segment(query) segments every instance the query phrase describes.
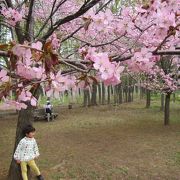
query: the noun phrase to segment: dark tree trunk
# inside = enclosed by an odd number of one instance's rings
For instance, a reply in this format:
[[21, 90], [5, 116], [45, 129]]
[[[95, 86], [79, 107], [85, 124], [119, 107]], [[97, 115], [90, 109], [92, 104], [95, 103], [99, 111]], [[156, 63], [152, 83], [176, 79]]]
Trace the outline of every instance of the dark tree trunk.
[[110, 86], [111, 91], [111, 95], [115, 94], [114, 93], [114, 91], [113, 86]]
[[102, 84], [102, 103], [104, 106], [105, 102], [105, 87], [103, 82]]
[[102, 98], [101, 88], [101, 84], [99, 82], [98, 87], [99, 99], [99, 104], [101, 104]]
[[131, 87], [132, 99], [131, 99], [133, 103], [134, 99], [134, 86]]
[[169, 125], [169, 118], [170, 104], [170, 97], [171, 93], [167, 93], [165, 97], [165, 103], [164, 116], [164, 125]]
[[151, 98], [151, 92], [148, 88], [146, 91], [146, 108], [150, 108]]
[[[28, 108], [24, 110], [19, 111], [18, 121], [17, 125], [16, 134], [15, 143], [13, 153], [14, 154], [16, 148], [19, 142], [24, 136], [23, 132], [23, 128], [28, 125], [32, 125], [33, 117], [33, 108], [30, 106], [28, 106]], [[15, 161], [13, 157], [11, 163], [8, 176], [8, 180], [22, 180], [21, 173], [20, 165], [18, 165]]]
[[135, 86], [135, 91], [137, 95], [138, 93], [138, 86]]
[[110, 87], [109, 85], [107, 89], [108, 97], [108, 104], [110, 104], [110, 95], [111, 97], [110, 91]]
[[164, 111], [164, 94], [161, 94], [161, 106], [160, 110], [163, 111]]
[[91, 102], [90, 100], [90, 96], [89, 89], [84, 89], [84, 99], [83, 106], [85, 107], [90, 106]]
[[122, 88], [121, 84], [118, 85], [119, 89], [118, 91], [119, 95], [118, 93], [119, 97], [118, 95], [119, 99], [119, 104], [122, 104]]
[[128, 102], [131, 102], [131, 87], [128, 87], [127, 92], [128, 90]]
[[92, 93], [91, 100], [91, 104], [92, 106], [96, 106], [97, 104], [96, 97], [97, 99], [97, 85], [94, 83], [93, 82], [92, 89]]
[[115, 104], [119, 103], [116, 101], [118, 100], [117, 95], [117, 86], [114, 86], [114, 104]]
[[80, 97], [81, 95], [81, 91], [80, 87], [78, 91], [79, 95]]
[[143, 99], [144, 95], [144, 88], [142, 87], [140, 87], [140, 99]]
[[90, 90], [88, 88], [87, 91], [87, 105], [90, 106], [91, 104], [90, 94]]
[[129, 87], [125, 86], [123, 90], [124, 90], [125, 98], [124, 102], [128, 102], [128, 95], [127, 88]]
[[87, 107], [87, 100], [88, 102], [87, 95], [87, 90], [84, 90], [84, 96], [83, 100], [84, 98], [83, 102], [83, 106], [86, 107]]
[[128, 88], [127, 86], [128, 96], [128, 102], [131, 102], [132, 100], [132, 92], [131, 87], [132, 89], [131, 85], [132, 87], [132, 78], [130, 77], [127, 78], [127, 82]]

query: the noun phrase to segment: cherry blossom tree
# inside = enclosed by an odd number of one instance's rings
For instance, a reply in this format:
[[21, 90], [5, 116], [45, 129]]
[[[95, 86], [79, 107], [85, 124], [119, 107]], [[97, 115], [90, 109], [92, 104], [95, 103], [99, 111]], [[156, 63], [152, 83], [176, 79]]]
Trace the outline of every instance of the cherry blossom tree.
[[[176, 0], [153, 0], [144, 4], [137, 4], [134, 6], [119, 6], [118, 1], [108, 0], [88, 0], [84, 1], [68, 0], [17, 0], [15, 1], [7, 0], [2, 3], [1, 11], [2, 24], [12, 29], [15, 34], [15, 39], [5, 44], [0, 44], [0, 56], [8, 57], [8, 62], [0, 69], [0, 98], [6, 106], [13, 106], [20, 111], [18, 121], [15, 148], [22, 136], [22, 128], [26, 125], [32, 123], [32, 111], [38, 100], [38, 89], [43, 86], [48, 97], [54, 94], [57, 98], [61, 92], [71, 89], [75, 91], [79, 88], [86, 88], [88, 85], [99, 82], [103, 82], [107, 85], [115, 85], [121, 83], [121, 74], [124, 72], [143, 73], [147, 75], [149, 79], [153, 79], [154, 87], [167, 94], [166, 97], [170, 99], [170, 94], [178, 88], [172, 73], [164, 71], [158, 64], [161, 60], [160, 56], [169, 55], [180, 55], [180, 50], [175, 48], [179, 45], [180, 11], [180, 3]], [[9, 179], [21, 179], [16, 163], [12, 160], [11, 167], [9, 173]], [[16, 92], [16, 96], [13, 100], [8, 97], [12, 90]], [[173, 67], [178, 67], [178, 61], [173, 61]], [[115, 9], [111, 8], [115, 4], [120, 7]]]

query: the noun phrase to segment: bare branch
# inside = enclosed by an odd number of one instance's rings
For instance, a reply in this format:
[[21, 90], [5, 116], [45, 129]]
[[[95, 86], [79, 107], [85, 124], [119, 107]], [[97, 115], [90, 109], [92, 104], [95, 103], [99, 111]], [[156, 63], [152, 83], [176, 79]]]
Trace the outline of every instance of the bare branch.
[[[54, 8], [57, 0], [54, 0], [50, 15], [49, 16], [44, 23], [35, 37], [36, 39], [38, 37], [45, 27], [50, 19], [52, 19], [52, 16], [56, 13], [60, 6], [66, 2], [68, 0], [63, 0], [60, 2], [59, 3], [55, 9]], [[53, 26], [52, 24], [51, 26]]]
[[174, 35], [174, 30], [176, 31], [177, 29], [180, 25], [179, 23], [177, 26], [173, 28], [173, 30], [171, 30], [163, 40], [159, 45], [154, 52], [156, 52], [162, 47], [165, 42], [166, 44], [167, 39], [173, 35]]
[[30, 41], [32, 40], [33, 32], [33, 9], [35, 0], [31, 0], [30, 2], [28, 16], [27, 17], [26, 26], [25, 30], [26, 28], [26, 38], [29, 42]]
[[123, 37], [126, 33], [124, 33], [124, 34], [108, 42], [103, 43], [101, 44], [93, 45], [90, 43], [85, 41], [73, 36], [73, 38], [84, 43], [86, 44], [84, 45], [88, 45], [92, 47], [98, 47], [105, 46], [111, 44], [116, 41]]
[[11, 0], [5, 0], [6, 3], [8, 7], [14, 8]]
[[77, 12], [71, 15], [67, 16], [64, 18], [59, 20], [55, 23], [53, 28], [48, 29], [47, 33], [41, 38], [45, 40], [50, 36], [51, 36], [54, 31], [61, 25], [71, 21], [79, 17], [89, 10], [91, 8], [97, 4], [100, 0], [92, 0], [91, 2], [86, 5], [83, 9], [80, 8]]
[[154, 55], [180, 55], [180, 49], [176, 49], [178, 50], [158, 50], [157, 52], [153, 52]]
[[[61, 43], [65, 41], [70, 38], [85, 26], [83, 25], [82, 25], [74, 31], [69, 35], [62, 40]], [[105, 7], [113, 0], [110, 0], [106, 3], [99, 9], [98, 10], [95, 14], [97, 14]]]
[[5, 57], [10, 57], [10, 56], [7, 51], [1, 51], [0, 49], [0, 56]]
[[77, 66], [70, 64], [70, 63], [63, 60], [62, 60], [59, 62], [73, 68], [74, 69], [80, 72], [87, 73], [88, 71], [89, 70], [85, 70], [77, 67]]

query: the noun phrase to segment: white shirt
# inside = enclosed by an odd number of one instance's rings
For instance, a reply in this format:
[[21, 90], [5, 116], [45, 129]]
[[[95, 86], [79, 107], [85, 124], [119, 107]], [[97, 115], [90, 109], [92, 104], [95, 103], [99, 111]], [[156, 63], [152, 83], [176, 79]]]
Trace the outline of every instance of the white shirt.
[[49, 105], [45, 105], [46, 110], [47, 109], [51, 109], [50, 110], [52, 109], [52, 105], [50, 103]]
[[40, 155], [39, 152], [37, 144], [35, 139], [33, 138], [24, 137], [19, 143], [14, 154], [14, 159], [17, 160], [24, 161], [28, 161], [32, 160]]

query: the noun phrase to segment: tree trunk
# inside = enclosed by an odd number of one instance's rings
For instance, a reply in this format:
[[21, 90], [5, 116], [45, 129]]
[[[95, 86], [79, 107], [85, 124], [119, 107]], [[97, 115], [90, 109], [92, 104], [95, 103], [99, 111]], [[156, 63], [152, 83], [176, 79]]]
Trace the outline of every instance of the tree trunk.
[[110, 87], [111, 91], [111, 95], [115, 94], [114, 93], [114, 90], [112, 84]]
[[92, 93], [91, 100], [91, 104], [92, 106], [96, 106], [97, 104], [96, 98], [97, 96], [97, 85], [94, 83], [93, 82], [92, 89]]
[[170, 103], [170, 97], [171, 93], [167, 93], [165, 97], [165, 103], [164, 116], [164, 125], [169, 125], [169, 117]]
[[140, 87], [140, 99], [143, 99], [144, 93], [144, 88], [142, 87]]
[[128, 102], [128, 95], [127, 88], [129, 87], [125, 86], [124, 89], [125, 98], [124, 102]]
[[138, 86], [136, 84], [135, 89], [136, 94], [138, 94]]
[[117, 86], [118, 85], [114, 86], [114, 104], [115, 104], [119, 103], [117, 102], [118, 98], [117, 97]]
[[101, 104], [102, 99], [101, 88], [101, 84], [99, 82], [98, 87], [99, 99], [99, 104]]
[[161, 106], [160, 110], [163, 111], [164, 111], [164, 94], [161, 94]]
[[108, 97], [108, 104], [110, 104], [110, 95], [111, 97], [110, 91], [110, 87], [109, 85], [107, 89]]
[[134, 86], [131, 87], [132, 99], [131, 99], [133, 103], [134, 99]]
[[117, 85], [119, 86], [119, 95], [118, 93], [119, 97], [119, 104], [122, 104], [122, 88], [121, 84]]
[[81, 95], [81, 89], [79, 87], [78, 91], [80, 97]]
[[146, 108], [150, 108], [151, 98], [151, 94], [149, 89], [147, 89], [146, 92]]
[[105, 102], [105, 87], [103, 82], [102, 84], [102, 103], [104, 106]]
[[88, 102], [87, 95], [87, 91], [88, 90], [84, 89], [84, 97], [83, 106], [86, 107], [87, 107], [87, 100]]
[[90, 106], [91, 104], [90, 94], [90, 90], [88, 88], [87, 91], [87, 105]]
[[131, 87], [128, 87], [127, 92], [128, 90], [128, 102], [129, 102], [133, 101], [131, 99]]
[[[33, 108], [29, 105], [27, 109], [21, 109], [23, 110], [19, 111], [18, 120], [16, 131], [16, 135], [14, 148], [13, 153], [14, 154], [16, 148], [19, 142], [24, 136], [23, 131], [24, 127], [26, 127], [28, 125], [32, 125], [33, 117]], [[18, 165], [15, 161], [13, 157], [12, 158], [12, 159], [10, 167], [8, 176], [8, 180], [22, 180], [21, 173], [20, 165]]]

